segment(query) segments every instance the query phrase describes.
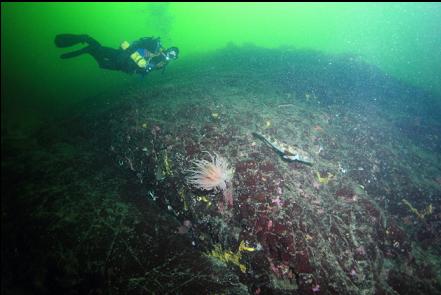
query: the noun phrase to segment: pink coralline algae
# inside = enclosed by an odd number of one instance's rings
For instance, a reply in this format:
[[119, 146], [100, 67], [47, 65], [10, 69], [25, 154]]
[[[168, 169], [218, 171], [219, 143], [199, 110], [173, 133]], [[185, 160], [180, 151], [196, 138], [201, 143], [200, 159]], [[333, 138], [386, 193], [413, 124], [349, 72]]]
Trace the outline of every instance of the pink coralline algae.
[[315, 294], [316, 293], [320, 291], [320, 286], [321, 285], [317, 284], [313, 287], [312, 286], [312, 290]]
[[281, 200], [279, 196], [276, 197], [278, 198], [273, 199], [272, 202], [274, 204], [278, 207], [281, 207], [283, 205], [283, 201]]

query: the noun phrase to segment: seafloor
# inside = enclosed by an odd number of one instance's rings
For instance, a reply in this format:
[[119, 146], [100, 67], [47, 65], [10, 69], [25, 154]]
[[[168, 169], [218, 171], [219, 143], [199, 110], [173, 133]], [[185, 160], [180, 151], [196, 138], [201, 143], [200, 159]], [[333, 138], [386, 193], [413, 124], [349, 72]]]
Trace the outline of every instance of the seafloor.
[[[316, 52], [287, 49], [265, 50], [250, 46], [238, 47], [232, 45], [216, 53], [170, 65], [165, 73], [154, 73], [118, 93], [94, 98], [72, 111], [74, 115], [46, 125], [31, 138], [19, 138], [2, 129], [2, 294], [437, 294], [441, 294], [441, 99], [397, 80], [366, 64], [357, 56], [331, 56]], [[194, 159], [210, 159], [207, 152], [223, 156], [234, 169], [232, 206], [225, 203], [221, 191], [201, 191], [185, 182]], [[313, 165], [286, 161], [251, 132], [266, 134], [310, 153], [314, 159]]]

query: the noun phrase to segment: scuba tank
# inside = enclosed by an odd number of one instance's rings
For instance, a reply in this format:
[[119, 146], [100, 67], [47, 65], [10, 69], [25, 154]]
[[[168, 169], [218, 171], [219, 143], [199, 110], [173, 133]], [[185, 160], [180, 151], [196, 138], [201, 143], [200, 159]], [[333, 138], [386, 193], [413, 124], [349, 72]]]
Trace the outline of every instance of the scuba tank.
[[[144, 58], [143, 54], [142, 49], [137, 49], [139, 50], [135, 50], [131, 55], [130, 53], [130, 57], [138, 66], [139, 67], [144, 69], [146, 68], [148, 63], [146, 59]], [[130, 43], [126, 41], [123, 41], [120, 46], [122, 48], [120, 49], [126, 50], [130, 47]], [[146, 50], [145, 49], [144, 55], [148, 56], [148, 51]]]
[[147, 66], [147, 62], [145, 58], [137, 51], [136, 51], [130, 55], [130, 58], [141, 68], [146, 68]]

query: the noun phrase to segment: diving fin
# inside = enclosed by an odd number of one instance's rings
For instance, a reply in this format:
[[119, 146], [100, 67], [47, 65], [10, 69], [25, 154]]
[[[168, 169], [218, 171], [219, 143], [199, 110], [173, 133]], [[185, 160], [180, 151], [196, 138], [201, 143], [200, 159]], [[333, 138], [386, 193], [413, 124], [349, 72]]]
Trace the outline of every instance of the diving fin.
[[81, 43], [85, 43], [89, 41], [91, 39], [88, 35], [82, 34], [84, 35], [72, 34], [58, 34], [60, 35], [56, 35], [55, 40], [54, 40], [57, 47], [61, 48], [68, 47]]
[[60, 58], [65, 59], [72, 58], [89, 52], [89, 47], [91, 46], [87, 46], [87, 47], [74, 51], [62, 54], [61, 56], [60, 54]]

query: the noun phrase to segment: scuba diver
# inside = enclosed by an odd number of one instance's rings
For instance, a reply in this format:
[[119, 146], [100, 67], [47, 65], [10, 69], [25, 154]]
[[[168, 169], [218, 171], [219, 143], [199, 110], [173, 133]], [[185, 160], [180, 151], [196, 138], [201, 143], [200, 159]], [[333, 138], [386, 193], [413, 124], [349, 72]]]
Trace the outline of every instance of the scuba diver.
[[165, 49], [161, 44], [159, 38], [148, 37], [142, 38], [130, 44], [126, 41], [122, 42], [120, 48], [116, 49], [102, 46], [100, 43], [88, 35], [64, 34], [60, 34], [55, 37], [55, 43], [57, 47], [62, 48], [69, 47], [80, 43], [89, 45], [81, 49], [63, 54], [60, 57], [64, 59], [72, 58], [87, 53], [94, 57], [100, 68], [125, 72], [131, 74], [135, 73], [144, 75], [153, 70], [165, 70], [165, 66], [172, 60], [178, 59], [179, 50], [176, 46]]

